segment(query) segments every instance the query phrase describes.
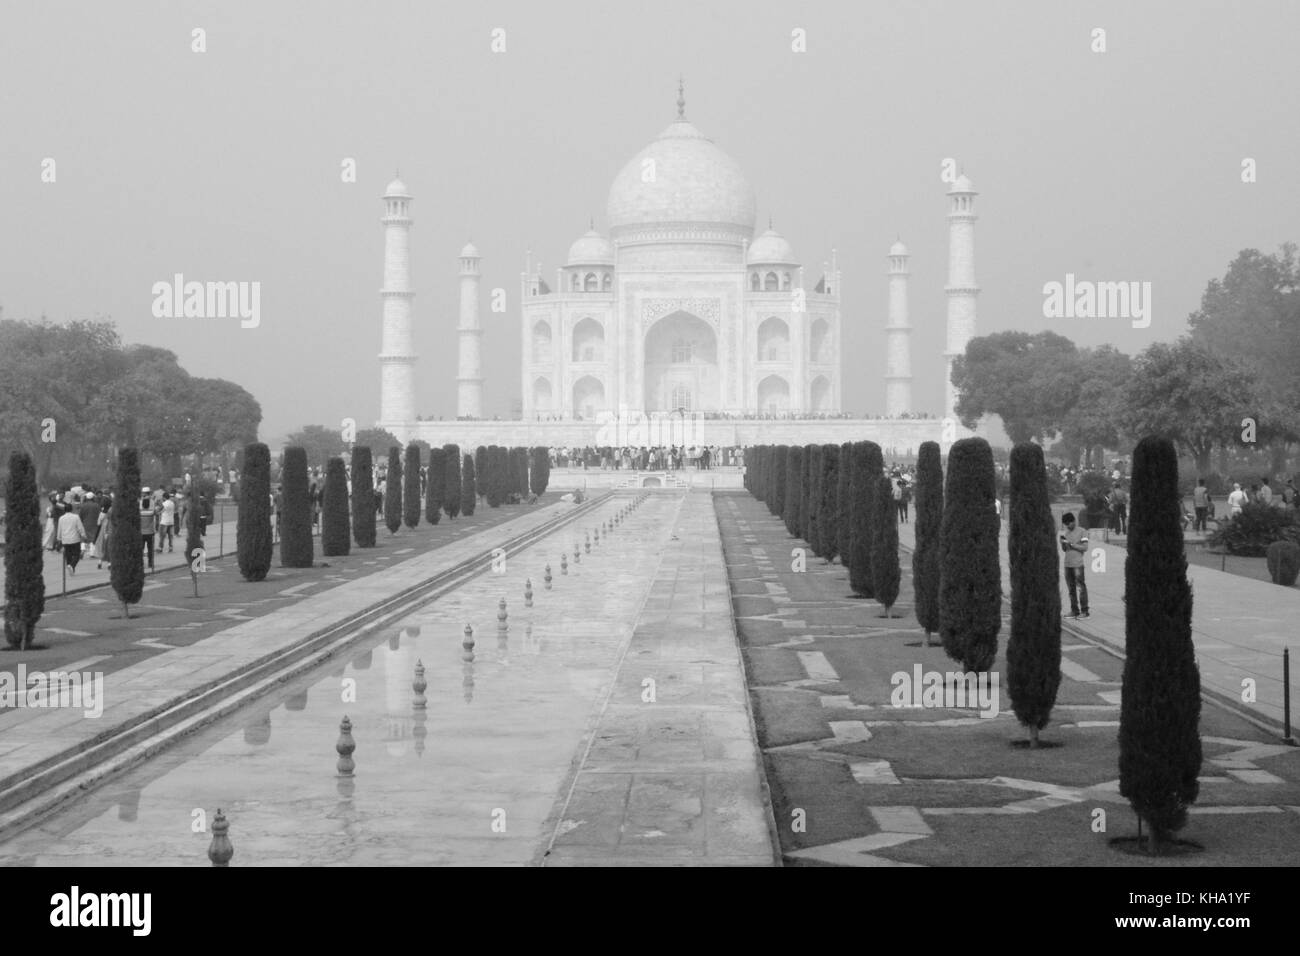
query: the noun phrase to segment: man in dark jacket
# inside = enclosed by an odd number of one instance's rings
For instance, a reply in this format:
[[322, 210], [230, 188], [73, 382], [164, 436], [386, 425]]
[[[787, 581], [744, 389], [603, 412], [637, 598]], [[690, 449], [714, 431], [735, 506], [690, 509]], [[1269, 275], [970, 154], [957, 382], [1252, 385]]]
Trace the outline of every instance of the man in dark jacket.
[[89, 543], [89, 554], [91, 558], [97, 558], [97, 538], [99, 531], [99, 519], [101, 508], [93, 492], [87, 492], [78, 512]]

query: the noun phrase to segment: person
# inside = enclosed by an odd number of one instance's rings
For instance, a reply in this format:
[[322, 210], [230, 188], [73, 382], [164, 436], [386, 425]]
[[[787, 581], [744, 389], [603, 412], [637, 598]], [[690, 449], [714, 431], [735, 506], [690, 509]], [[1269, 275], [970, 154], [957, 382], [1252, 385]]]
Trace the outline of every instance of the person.
[[1295, 487], [1294, 478], [1287, 480], [1286, 484], [1282, 491], [1282, 500], [1284, 505], [1293, 508], [1297, 507], [1297, 500], [1300, 499], [1300, 491]]
[[1193, 504], [1195, 515], [1194, 531], [1204, 533], [1207, 529], [1206, 525], [1211, 499], [1204, 477], [1200, 478], [1196, 487], [1193, 492]]
[[573, 493], [573, 504], [579, 504], [584, 501], [584, 497], [583, 493], [581, 489], [575, 489]]
[[97, 558], [97, 551], [96, 544], [99, 532], [99, 518], [101, 509], [94, 492], [87, 492], [85, 496], [79, 513], [86, 536], [88, 556], [92, 558]]
[[98, 522], [99, 531], [98, 536], [98, 560], [97, 569], [101, 571], [107, 559], [111, 563], [111, 549], [112, 531], [111, 514], [112, 500], [116, 493], [113, 492], [100, 511]]
[[62, 547], [64, 560], [68, 566], [70, 573], [74, 574], [82, 553], [82, 544], [88, 541], [81, 518], [77, 511], [69, 505], [60, 517], [57, 526], [57, 537]]
[[155, 537], [158, 513], [155, 509], [150, 493], [150, 489], [146, 487], [142, 491], [142, 497], [140, 505], [140, 529], [144, 548], [146, 553], [149, 570], [154, 570]]
[[1263, 477], [1258, 497], [1261, 503], [1272, 506], [1273, 501], [1273, 492], [1269, 484], [1270, 480], [1268, 477]]
[[1085, 619], [1089, 618], [1088, 596], [1084, 571], [1084, 556], [1087, 552], [1089, 539], [1087, 534], [1083, 529], [1076, 527], [1075, 515], [1067, 511], [1062, 517], [1062, 523], [1065, 529], [1060, 536], [1060, 543], [1064, 555], [1065, 578], [1071, 605], [1071, 617]]
[[280, 539], [281, 525], [281, 510], [283, 498], [281, 489], [278, 485], [271, 497], [271, 503], [273, 511], [273, 544], [278, 543]]
[[165, 540], [167, 544], [169, 553], [174, 551], [174, 528], [176, 520], [176, 503], [170, 491], [164, 492], [161, 508], [159, 514], [158, 549], [160, 553]]
[[1228, 495], [1229, 517], [1232, 518], [1240, 514], [1245, 504], [1249, 501], [1249, 497], [1247, 493], [1243, 491], [1240, 483], [1234, 483], [1233, 488], [1235, 489]]
[[1113, 514], [1113, 528], [1119, 535], [1127, 535], [1127, 508], [1128, 500], [1127, 495], [1120, 483], [1116, 483], [1112, 491], [1109, 503]]
[[49, 497], [49, 503], [45, 509], [45, 525], [43, 535], [43, 546], [50, 551], [55, 551], [59, 550], [57, 530], [57, 524], [62, 513], [62, 509], [59, 503], [57, 492], [52, 492]]

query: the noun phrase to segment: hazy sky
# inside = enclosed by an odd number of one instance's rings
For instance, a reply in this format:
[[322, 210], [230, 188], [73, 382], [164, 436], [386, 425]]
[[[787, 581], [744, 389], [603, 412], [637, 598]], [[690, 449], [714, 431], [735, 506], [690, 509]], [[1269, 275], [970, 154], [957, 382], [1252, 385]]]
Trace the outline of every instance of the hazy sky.
[[[0, 298], [5, 318], [113, 318], [125, 340], [172, 348], [190, 373], [236, 380], [263, 403], [265, 441], [308, 423], [373, 422], [378, 413], [383, 236], [380, 195], [397, 167], [412, 193], [418, 411], [455, 416], [457, 252], [471, 238], [483, 254], [486, 414], [506, 414], [519, 394], [518, 280], [529, 248], [550, 277], [592, 215], [603, 233], [607, 188], [621, 166], [675, 118], [677, 75], [686, 74], [687, 117], [743, 166], [757, 193], [761, 232], [769, 214], [807, 267], [811, 285], [835, 246], [843, 273], [845, 408], [882, 411], [888, 249], [898, 235], [911, 247], [914, 402], [936, 412], [941, 404], [947, 241], [942, 159], [953, 156], [979, 189], [976, 239], [980, 332], [1051, 328], [1085, 345], [1110, 341], [1129, 353], [1181, 334], [1210, 277], [1221, 276], [1238, 250], [1300, 239], [1299, 3], [788, 2], [248, 3], [9, 3], [0, 8]], [[1044, 319], [1042, 286], [1070, 272], [1082, 279], [1151, 281], [1154, 321], [1143, 331], [1124, 320]], [[237, 319], [154, 319], [151, 286], [180, 272], [188, 279], [261, 282], [261, 326], [242, 330]], [[485, 311], [492, 287], [507, 290], [506, 315]], [[1258, 182], [1241, 182], [1242, 158], [1256, 159]], [[341, 182], [340, 162], [356, 158], [357, 183]], [[191, 52], [192, 28], [206, 29], [207, 53]], [[507, 52], [490, 52], [491, 30], [505, 28]], [[791, 52], [792, 29], [806, 30], [807, 53]], [[1091, 52], [1094, 27], [1106, 29], [1107, 53]], [[57, 161], [57, 182], [40, 181], [44, 158]]]

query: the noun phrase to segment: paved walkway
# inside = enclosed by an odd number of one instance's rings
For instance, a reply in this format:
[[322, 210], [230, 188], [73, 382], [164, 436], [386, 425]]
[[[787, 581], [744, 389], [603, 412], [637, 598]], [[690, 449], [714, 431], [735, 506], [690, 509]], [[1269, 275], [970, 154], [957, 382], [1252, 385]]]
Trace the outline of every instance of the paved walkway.
[[[1285, 646], [1300, 648], [1294, 624], [1300, 614], [1300, 591], [1189, 564], [1188, 575], [1193, 591], [1193, 636], [1203, 691], [1268, 724], [1281, 736], [1283, 721], [1282, 653]], [[1090, 617], [1085, 620], [1066, 619], [1066, 624], [1123, 652], [1125, 644], [1124, 591], [1126, 548], [1122, 543], [1105, 543], [1101, 529], [1093, 529], [1090, 544], [1092, 550], [1086, 573], [1090, 602]], [[1007, 548], [1007, 522], [1003, 520], [1000, 541], [1004, 596], [1010, 594], [1010, 575]], [[914, 547], [914, 508], [911, 522], [899, 525], [900, 544]], [[1253, 681], [1256, 700], [1243, 702], [1243, 681]], [[1292, 674], [1293, 707], [1299, 705], [1298, 675]], [[1063, 611], [1069, 614], [1069, 605], [1061, 571]], [[1059, 505], [1052, 507], [1059, 527], [1059, 515], [1069, 508]], [[1297, 716], [1293, 709], [1293, 735]]]

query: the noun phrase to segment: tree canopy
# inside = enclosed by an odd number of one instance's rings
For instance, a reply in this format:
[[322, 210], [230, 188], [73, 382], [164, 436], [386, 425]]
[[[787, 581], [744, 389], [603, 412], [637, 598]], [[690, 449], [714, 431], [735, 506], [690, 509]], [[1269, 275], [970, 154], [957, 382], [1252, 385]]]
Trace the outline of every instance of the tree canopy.
[[1055, 437], [1060, 432], [1062, 422], [1078, 399], [1082, 380], [1077, 347], [1069, 339], [1050, 331], [1035, 333], [1008, 331], [975, 338], [968, 343], [965, 354], [955, 358], [951, 380], [960, 393], [955, 411], [965, 427], [974, 428], [982, 415], [995, 414], [1001, 417], [1008, 435], [1014, 443]]

